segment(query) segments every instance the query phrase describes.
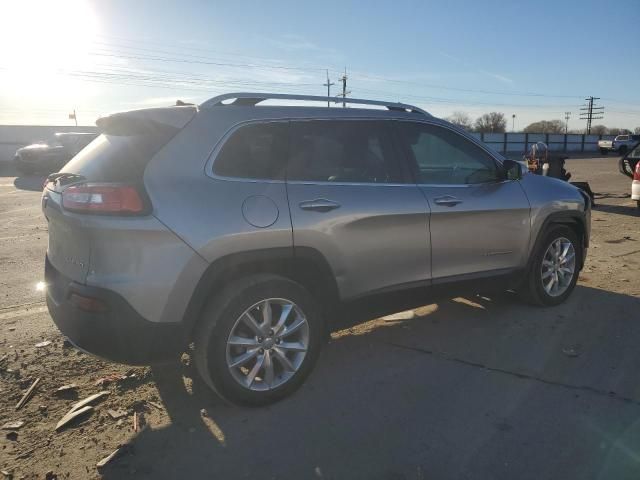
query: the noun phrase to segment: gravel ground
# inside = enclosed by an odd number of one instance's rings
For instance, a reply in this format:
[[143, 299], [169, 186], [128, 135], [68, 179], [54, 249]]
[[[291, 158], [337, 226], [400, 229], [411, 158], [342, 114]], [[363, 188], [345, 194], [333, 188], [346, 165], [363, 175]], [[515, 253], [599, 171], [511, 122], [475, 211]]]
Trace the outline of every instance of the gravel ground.
[[[435, 478], [522, 479], [557, 478], [640, 478], [640, 351], [640, 215], [629, 197], [630, 181], [618, 173], [615, 158], [569, 160], [568, 167], [576, 180], [588, 180], [598, 195], [592, 221], [592, 245], [576, 291], [564, 305], [546, 310], [522, 305], [509, 294], [450, 299], [394, 315], [370, 320], [334, 333], [310, 379], [296, 395], [268, 408], [250, 409], [228, 406], [206, 390], [198, 379], [187, 355], [177, 365], [149, 368], [132, 368], [99, 360], [70, 348], [51, 322], [36, 284], [42, 280], [47, 231], [39, 206], [41, 178], [16, 176], [0, 171], [0, 423], [24, 421], [20, 429], [0, 431], [0, 470], [15, 478], [216, 478], [427, 479]], [[76, 401], [101, 391], [110, 392], [94, 404], [94, 410], [58, 433], [55, 426]], [[30, 385], [39, 378], [33, 397], [19, 411], [14, 407]], [[121, 445], [122, 454], [99, 471], [95, 464]], [[56, 395], [56, 388], [75, 383], [71, 392]], [[114, 420], [108, 412], [123, 414]], [[134, 416], [140, 423], [134, 432]]]

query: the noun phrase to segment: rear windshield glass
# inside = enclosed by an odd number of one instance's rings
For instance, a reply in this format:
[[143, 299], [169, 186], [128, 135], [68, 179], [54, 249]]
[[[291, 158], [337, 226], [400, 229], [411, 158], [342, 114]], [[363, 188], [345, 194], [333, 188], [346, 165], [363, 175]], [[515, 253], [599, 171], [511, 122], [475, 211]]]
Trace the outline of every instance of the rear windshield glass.
[[83, 175], [88, 181], [103, 182], [137, 182], [141, 181], [146, 166], [155, 153], [171, 139], [179, 129], [168, 128], [149, 133], [128, 136], [107, 134], [102, 134], [76, 155], [61, 171]]

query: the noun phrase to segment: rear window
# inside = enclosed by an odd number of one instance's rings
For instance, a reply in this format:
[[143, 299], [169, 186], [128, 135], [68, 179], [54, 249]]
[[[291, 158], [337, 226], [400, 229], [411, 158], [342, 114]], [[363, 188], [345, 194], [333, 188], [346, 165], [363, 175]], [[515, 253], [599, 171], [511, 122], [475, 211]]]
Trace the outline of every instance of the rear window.
[[287, 155], [287, 124], [283, 122], [271, 122], [267, 123], [252, 124], [241, 127], [228, 138], [216, 158], [214, 165], [214, 173], [219, 176], [241, 178], [273, 180], [284, 179]]
[[620, 136], [616, 137], [616, 140], [622, 141], [626, 141], [629, 140], [629, 136], [627, 135], [618, 135]]
[[131, 135], [124, 135], [102, 134], [78, 153], [61, 171], [83, 175], [87, 180], [97, 182], [127, 182], [134, 183], [142, 180], [145, 167], [153, 156], [177, 133], [178, 129], [172, 127], [156, 128], [153, 132]]

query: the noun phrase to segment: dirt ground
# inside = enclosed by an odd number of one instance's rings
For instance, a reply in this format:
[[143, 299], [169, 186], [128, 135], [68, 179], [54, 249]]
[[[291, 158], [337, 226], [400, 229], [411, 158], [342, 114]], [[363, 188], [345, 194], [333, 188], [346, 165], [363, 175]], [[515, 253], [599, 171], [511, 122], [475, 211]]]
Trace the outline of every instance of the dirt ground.
[[[255, 410], [227, 405], [203, 388], [186, 354], [177, 365], [149, 368], [121, 366], [93, 358], [67, 345], [50, 320], [38, 284], [42, 279], [48, 229], [39, 207], [41, 177], [16, 177], [0, 170], [0, 428], [0, 469], [6, 478], [212, 478], [319, 479], [546, 478], [640, 478], [640, 271], [640, 213], [629, 198], [630, 180], [618, 173], [615, 158], [569, 160], [568, 167], [576, 180], [587, 180], [598, 194], [592, 220], [592, 240], [588, 260], [572, 298], [559, 307], [544, 309], [522, 305], [510, 294], [456, 298], [369, 321], [333, 333], [314, 373], [298, 393], [276, 405]], [[101, 391], [109, 392], [84, 417], [56, 433], [56, 424], [76, 402]], [[34, 380], [40, 379], [30, 400], [18, 411], [15, 406]], [[121, 454], [100, 470], [95, 464], [122, 445]], [[55, 390], [71, 383], [77, 387], [61, 394]], [[9, 422], [25, 422], [18, 428], [3, 427]]]

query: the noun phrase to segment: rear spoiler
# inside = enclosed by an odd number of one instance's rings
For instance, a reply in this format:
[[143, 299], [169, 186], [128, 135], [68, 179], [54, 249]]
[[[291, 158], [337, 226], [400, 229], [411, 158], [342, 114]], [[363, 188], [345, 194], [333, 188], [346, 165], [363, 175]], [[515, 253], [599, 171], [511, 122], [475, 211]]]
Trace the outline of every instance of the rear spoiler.
[[156, 133], [160, 131], [165, 132], [169, 130], [179, 131], [194, 117], [198, 110], [197, 106], [176, 106], [174, 107], [150, 108], [117, 113], [98, 118], [96, 124], [102, 133], [121, 136], [126, 136]]

